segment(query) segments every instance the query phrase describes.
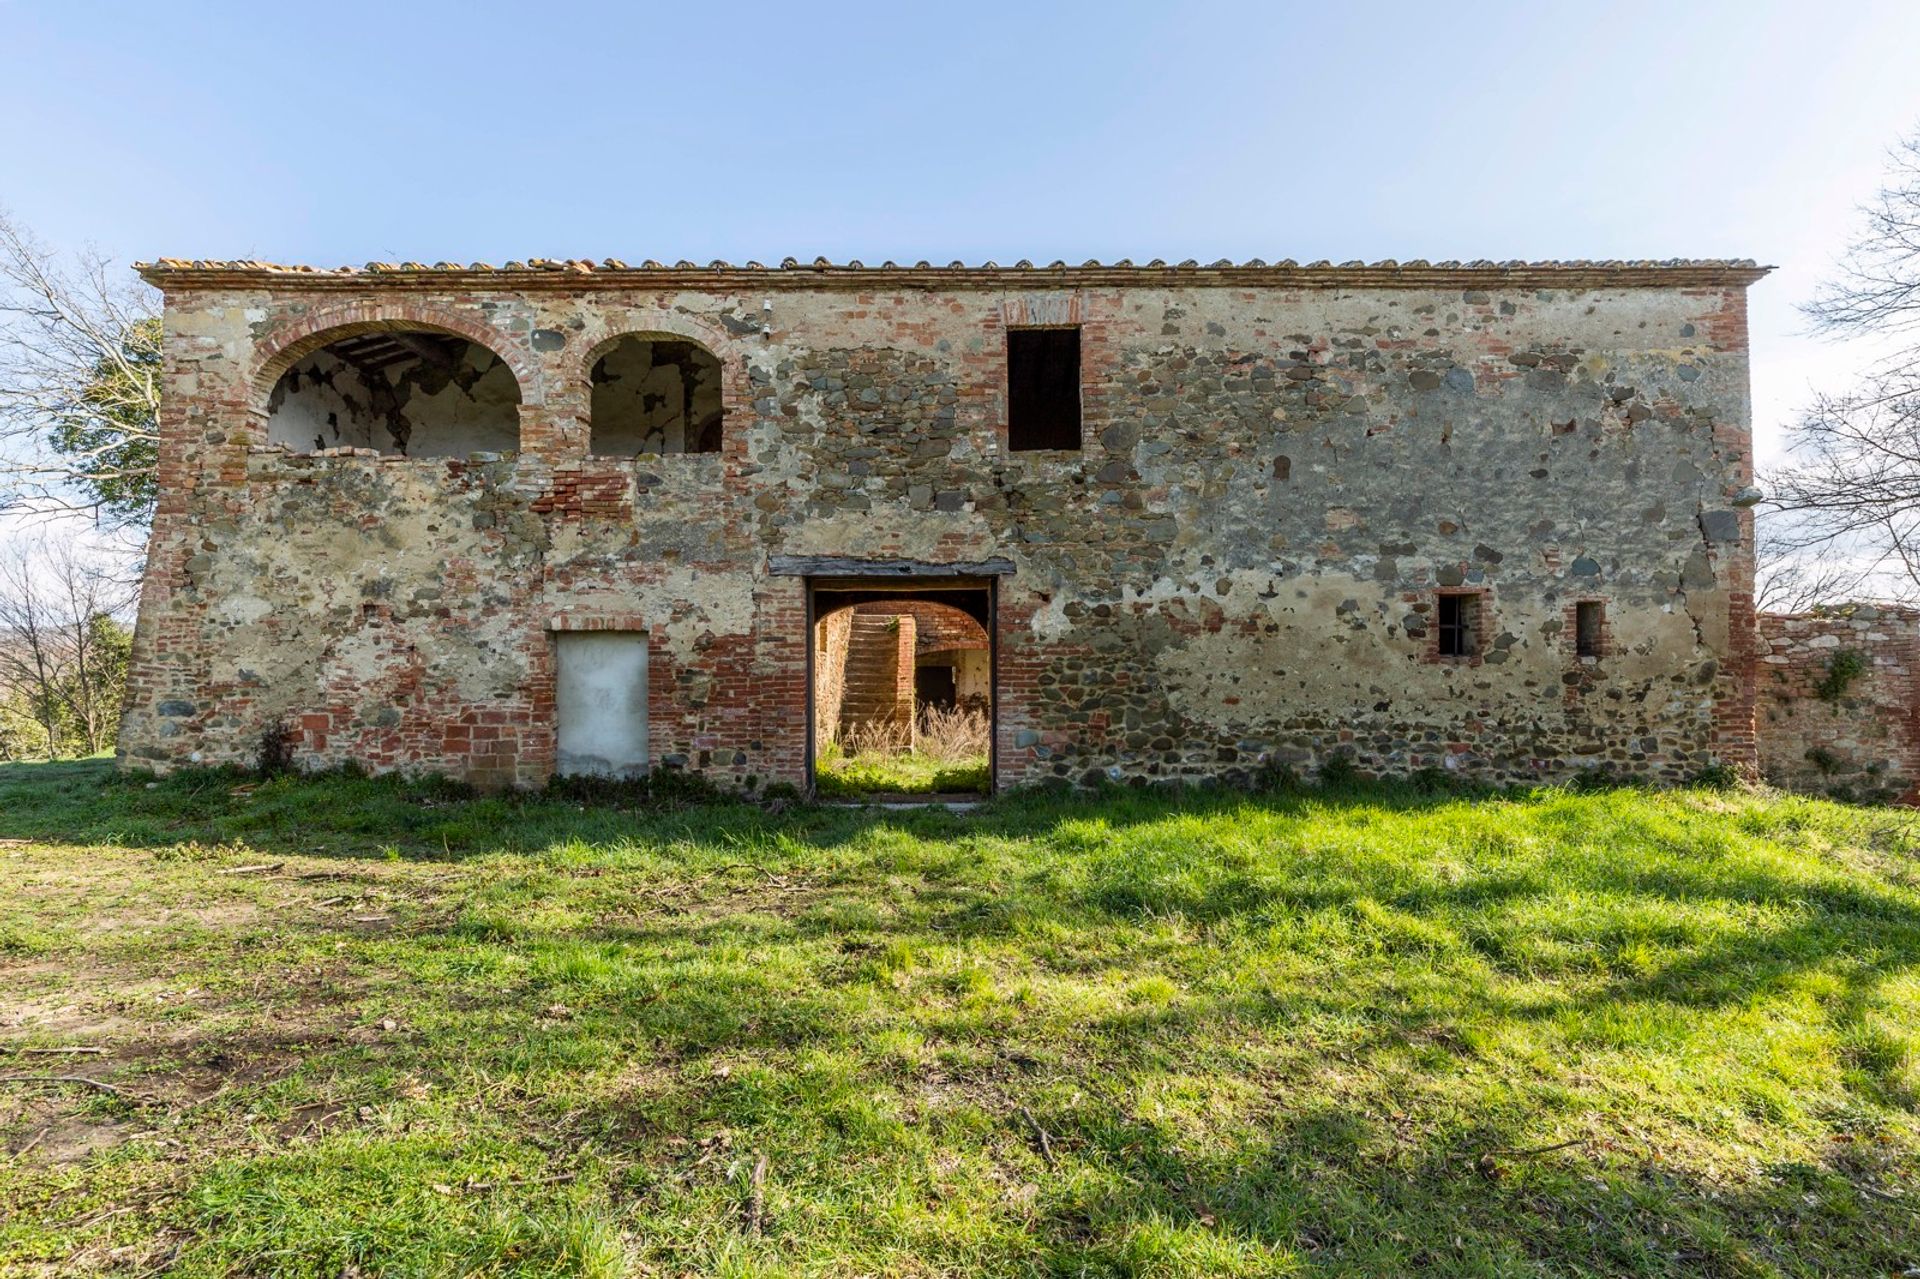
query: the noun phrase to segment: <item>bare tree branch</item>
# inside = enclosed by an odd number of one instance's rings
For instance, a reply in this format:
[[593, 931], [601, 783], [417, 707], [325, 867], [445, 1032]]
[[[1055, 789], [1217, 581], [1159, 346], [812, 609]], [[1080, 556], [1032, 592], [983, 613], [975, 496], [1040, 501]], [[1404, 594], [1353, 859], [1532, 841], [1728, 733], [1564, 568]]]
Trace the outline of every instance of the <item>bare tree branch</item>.
[[103, 521], [146, 524], [151, 514], [161, 376], [161, 333], [155, 292], [133, 279], [124, 279], [100, 254], [88, 253], [69, 266], [0, 210], [0, 511], [51, 513], [84, 511]]
[[1838, 277], [1824, 287], [1805, 309], [1818, 328], [1837, 333], [1877, 332], [1902, 333], [1920, 328], [1920, 132], [1898, 144], [1891, 154], [1887, 180], [1875, 197], [1861, 209], [1865, 225], [1840, 262]]
[[[1920, 351], [1909, 343], [1871, 369], [1854, 389], [1820, 396], [1793, 429], [1788, 462], [1764, 478], [1772, 505], [1761, 549], [1762, 592], [1808, 604], [1807, 594], [1843, 591], [1906, 599], [1920, 597]], [[1886, 184], [1862, 210], [1864, 229], [1848, 248], [1835, 276], [1805, 309], [1817, 328], [1840, 338], [1920, 333], [1920, 132], [1894, 149]]]
[[1872, 598], [1904, 598], [1904, 579], [1878, 572], [1879, 554], [1826, 545], [1807, 545], [1806, 530], [1796, 525], [1791, 515], [1777, 511], [1767, 511], [1757, 521], [1758, 535], [1755, 607], [1767, 613], [1803, 613], [1821, 606]]

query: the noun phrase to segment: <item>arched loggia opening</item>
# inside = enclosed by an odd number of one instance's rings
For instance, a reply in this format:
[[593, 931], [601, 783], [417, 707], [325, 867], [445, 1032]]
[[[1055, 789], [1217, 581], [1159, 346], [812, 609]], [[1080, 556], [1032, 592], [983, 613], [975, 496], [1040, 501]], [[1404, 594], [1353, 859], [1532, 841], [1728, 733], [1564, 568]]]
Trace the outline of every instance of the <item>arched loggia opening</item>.
[[723, 413], [721, 362], [710, 350], [689, 339], [665, 335], [629, 334], [616, 339], [592, 364], [590, 375], [590, 453], [598, 457], [630, 457], [642, 454], [710, 453], [720, 451]]
[[510, 452], [518, 450], [521, 390], [512, 368], [494, 351], [465, 337], [424, 327], [346, 328], [336, 337], [294, 359], [276, 381], [267, 403], [267, 440], [303, 452], [352, 447], [411, 457], [462, 457], [475, 452]]

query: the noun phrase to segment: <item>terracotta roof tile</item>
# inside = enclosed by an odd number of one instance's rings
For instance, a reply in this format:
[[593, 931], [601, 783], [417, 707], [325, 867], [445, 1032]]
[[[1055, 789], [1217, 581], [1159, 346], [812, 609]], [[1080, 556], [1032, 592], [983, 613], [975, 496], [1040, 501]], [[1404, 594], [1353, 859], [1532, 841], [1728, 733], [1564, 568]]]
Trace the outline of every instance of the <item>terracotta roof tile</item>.
[[924, 260], [907, 267], [889, 261], [871, 268], [856, 260], [838, 264], [822, 256], [806, 263], [789, 256], [773, 268], [754, 261], [736, 264], [716, 259], [703, 266], [684, 259], [669, 265], [650, 259], [633, 266], [621, 260], [528, 258], [496, 266], [486, 263], [371, 262], [359, 267], [321, 268], [246, 260], [159, 259], [135, 266], [146, 279], [160, 285], [229, 284], [306, 284], [339, 286], [363, 279], [431, 282], [442, 277], [516, 277], [511, 283], [528, 283], [531, 276], [599, 276], [644, 283], [653, 276], [697, 287], [710, 276], [713, 283], [745, 283], [741, 277], [831, 279], [853, 283], [913, 283], [912, 277], [958, 275], [990, 282], [1017, 283], [1020, 276], [1074, 283], [1156, 283], [1192, 277], [1194, 283], [1425, 285], [1449, 276], [1539, 277], [1543, 283], [1605, 283], [1604, 277], [1649, 284], [1751, 283], [1772, 270], [1749, 259], [1680, 259], [1505, 261], [1352, 260], [1342, 263], [1221, 259], [1204, 265], [1191, 258], [1171, 266], [1159, 258], [1139, 266], [1126, 259], [1107, 264], [1093, 259], [1073, 267], [1058, 259], [1041, 268], [1025, 258], [1007, 267], [990, 260], [975, 266], [957, 260], [939, 268]]

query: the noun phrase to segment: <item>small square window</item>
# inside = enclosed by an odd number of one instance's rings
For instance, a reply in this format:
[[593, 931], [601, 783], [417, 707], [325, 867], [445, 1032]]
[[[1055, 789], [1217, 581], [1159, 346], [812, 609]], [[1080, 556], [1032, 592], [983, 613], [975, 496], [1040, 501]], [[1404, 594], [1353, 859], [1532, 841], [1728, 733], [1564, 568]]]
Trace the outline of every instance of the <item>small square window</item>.
[[1456, 593], [1439, 595], [1438, 600], [1437, 638], [1439, 654], [1444, 657], [1470, 657], [1476, 652], [1478, 599], [1474, 594]]
[[1604, 628], [1604, 605], [1599, 601], [1580, 601], [1575, 605], [1575, 638], [1576, 654], [1581, 657], [1596, 657], [1602, 656]]
[[1081, 448], [1080, 333], [1078, 328], [1008, 329], [1007, 336], [1008, 376], [1008, 447], [1014, 451], [1049, 450], [1077, 450]]

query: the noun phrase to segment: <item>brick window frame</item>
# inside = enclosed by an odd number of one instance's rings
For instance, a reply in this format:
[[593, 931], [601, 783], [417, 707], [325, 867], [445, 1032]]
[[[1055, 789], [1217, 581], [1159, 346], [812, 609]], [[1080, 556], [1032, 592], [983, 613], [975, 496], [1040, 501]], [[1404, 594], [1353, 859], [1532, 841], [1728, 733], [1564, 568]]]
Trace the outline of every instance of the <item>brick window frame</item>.
[[649, 715], [653, 714], [658, 703], [665, 707], [664, 699], [668, 689], [662, 687], [661, 668], [671, 665], [671, 657], [656, 627], [639, 613], [570, 611], [551, 615], [547, 620], [541, 642], [533, 650], [535, 660], [527, 681], [535, 707], [550, 723], [554, 711], [555, 634], [584, 632], [626, 632], [646, 635], [648, 649]]
[[[558, 748], [559, 636], [566, 634], [600, 633], [637, 635], [646, 648], [646, 724], [649, 767], [658, 767], [659, 750], [655, 733], [662, 716], [671, 717], [675, 712], [671, 658], [658, 630], [639, 613], [569, 611], [550, 615], [539, 642], [532, 647], [530, 668], [526, 683], [530, 697], [532, 718], [540, 731], [542, 771], [550, 778], [557, 764]], [[670, 722], [664, 726], [669, 733], [675, 728]]]
[[[971, 402], [991, 429], [996, 455], [1038, 480], [1064, 479], [1099, 466], [1100, 436], [1110, 423], [1109, 387], [1115, 355], [1110, 346], [1106, 319], [1093, 311], [1085, 294], [1079, 291], [1048, 291], [1004, 297], [981, 317], [981, 349], [963, 358], [958, 371], [972, 383], [961, 388], [962, 404]], [[1012, 449], [1010, 433], [1010, 377], [1008, 332], [1025, 329], [1076, 329], [1079, 333], [1080, 443], [1078, 449]]]
[[535, 721], [545, 729], [546, 763], [550, 770], [556, 745], [557, 685], [558, 660], [555, 636], [567, 633], [598, 632], [634, 633], [645, 636], [647, 652], [647, 709], [650, 752], [656, 725], [669, 742], [679, 726], [676, 718], [681, 709], [674, 694], [678, 665], [661, 629], [645, 615], [632, 612], [571, 610], [550, 615], [538, 643], [531, 647], [532, 660], [526, 683]]
[[654, 657], [662, 654], [659, 638], [640, 614], [620, 612], [587, 612], [569, 611], [550, 615], [538, 641], [529, 647], [531, 662], [526, 684], [534, 711], [544, 722], [551, 723], [554, 712], [556, 659], [553, 636], [562, 633], [598, 631], [627, 631], [647, 634], [649, 653], [649, 710], [651, 715], [655, 691]]
[[718, 367], [721, 421], [719, 449], [645, 455], [650, 459], [687, 458], [697, 461], [671, 463], [679, 469], [703, 464], [696, 459], [718, 459], [732, 453], [743, 457], [753, 395], [746, 384], [748, 362], [737, 343], [725, 330], [692, 317], [631, 311], [602, 316], [604, 332], [576, 362], [566, 385], [554, 397], [567, 420], [570, 437], [568, 455], [584, 467], [610, 473], [631, 473], [637, 455], [592, 453], [592, 401], [593, 373], [603, 359], [627, 340], [689, 344], [713, 359]]
[[[1491, 628], [1491, 587], [1439, 587], [1428, 595], [1434, 609], [1428, 625], [1423, 662], [1436, 665], [1476, 667], [1484, 664], [1486, 637]], [[1440, 647], [1439, 602], [1442, 597], [1463, 598], [1471, 603], [1470, 633], [1474, 650], [1465, 655], [1443, 654]]]
[[[1004, 327], [1002, 334], [1003, 371], [1002, 375], [1005, 392], [1003, 403], [1003, 439], [1008, 453], [1079, 454], [1085, 451], [1086, 427], [1086, 382], [1084, 328], [1078, 324], [1023, 324]], [[1072, 334], [1073, 386], [1073, 443], [1068, 445], [1054, 438], [1059, 428], [1051, 421], [1043, 428], [1028, 427], [1036, 436], [1050, 442], [1017, 446], [1014, 439], [1015, 397], [1014, 356], [1016, 339], [1019, 334]]]
[[[516, 456], [538, 450], [547, 401], [539, 360], [526, 337], [494, 327], [488, 319], [461, 307], [418, 301], [367, 301], [288, 314], [273, 322], [255, 342], [246, 367], [245, 433], [250, 449], [279, 454], [285, 446], [269, 445], [269, 402], [282, 376], [302, 360], [339, 341], [378, 332], [425, 332], [463, 339], [503, 360], [515, 380], [518, 394]], [[461, 459], [380, 454], [381, 463], [439, 467]], [[302, 450], [295, 456], [314, 456]]]
[[[1581, 595], [1566, 602], [1563, 612], [1567, 656], [1573, 662], [1585, 665], [1594, 664], [1614, 654], [1610, 602], [1604, 595]], [[1579, 650], [1579, 612], [1582, 605], [1597, 605], [1601, 611], [1597, 651], [1591, 654], [1582, 654]]]
[[268, 401], [281, 376], [308, 355], [345, 338], [373, 332], [423, 330], [464, 338], [504, 360], [518, 383], [521, 407], [538, 407], [545, 403], [538, 361], [524, 337], [493, 326], [485, 318], [460, 309], [418, 302], [392, 303], [369, 301], [345, 306], [316, 309], [287, 316], [265, 332], [255, 344], [247, 374], [250, 412], [264, 424]]
[[642, 614], [621, 612], [570, 612], [553, 614], [548, 621], [546, 629], [553, 632], [612, 631], [650, 632], [651, 628]]

